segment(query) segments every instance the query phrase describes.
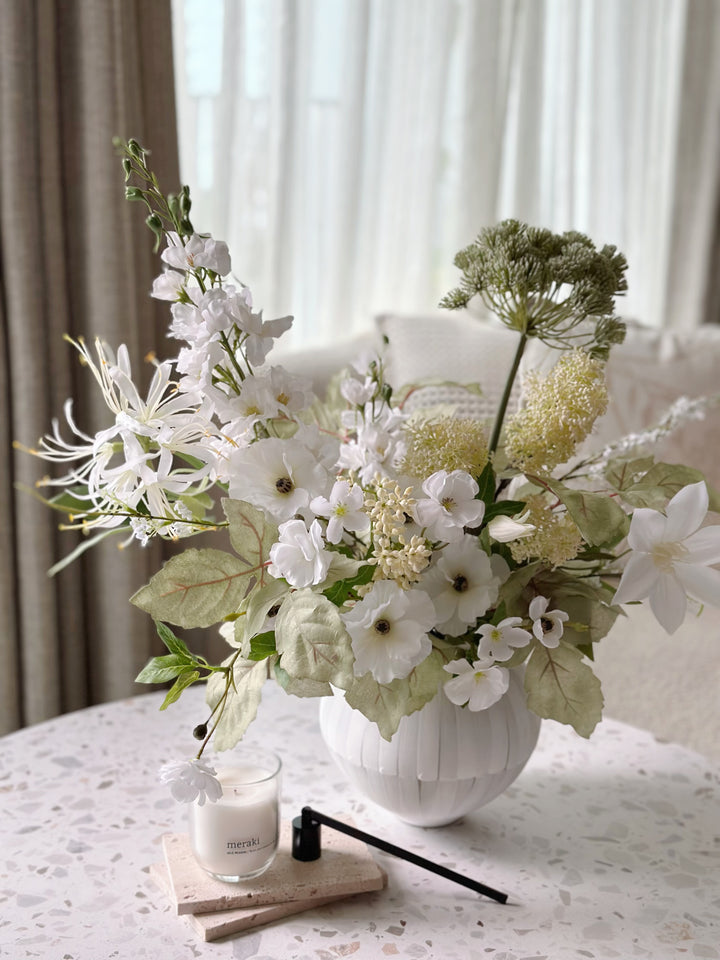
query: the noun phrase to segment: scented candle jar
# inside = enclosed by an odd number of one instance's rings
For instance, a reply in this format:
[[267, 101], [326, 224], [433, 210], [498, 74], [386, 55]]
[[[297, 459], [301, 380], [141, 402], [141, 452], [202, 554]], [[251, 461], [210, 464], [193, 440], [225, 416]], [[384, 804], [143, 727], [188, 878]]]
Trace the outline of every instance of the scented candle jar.
[[193, 803], [190, 810], [190, 839], [193, 852], [199, 864], [209, 873], [218, 879], [228, 882], [238, 882], [261, 875], [270, 865], [277, 850], [279, 830], [279, 801], [281, 762], [277, 755], [260, 750], [244, 750], [232, 763], [217, 767], [217, 776], [223, 791], [221, 798], [214, 802], [207, 801], [203, 804]]

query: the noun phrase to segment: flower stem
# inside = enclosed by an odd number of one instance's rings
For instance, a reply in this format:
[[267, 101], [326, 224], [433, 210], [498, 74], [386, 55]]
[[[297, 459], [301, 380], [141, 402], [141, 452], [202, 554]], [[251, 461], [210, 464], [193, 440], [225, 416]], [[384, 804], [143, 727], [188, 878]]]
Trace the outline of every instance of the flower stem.
[[499, 406], [489, 447], [490, 453], [494, 453], [497, 449], [507, 408], [514, 383], [524, 351], [527, 340], [527, 334], [522, 332], [518, 345]]

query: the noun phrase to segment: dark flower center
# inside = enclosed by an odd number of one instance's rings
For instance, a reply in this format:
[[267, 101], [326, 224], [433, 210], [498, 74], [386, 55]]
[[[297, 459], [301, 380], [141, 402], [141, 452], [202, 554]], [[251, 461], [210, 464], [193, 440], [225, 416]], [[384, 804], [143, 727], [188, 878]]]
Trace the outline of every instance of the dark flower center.
[[546, 617], [542, 617], [540, 621], [543, 633], [547, 633], [551, 631], [554, 627], [553, 621]]
[[389, 622], [385, 619], [380, 619], [375, 622], [374, 627], [375, 631], [381, 635], [385, 635], [390, 632], [391, 626]]
[[469, 584], [467, 579], [464, 575], [460, 574], [455, 577], [453, 584], [453, 589], [457, 592], [465, 592], [469, 588]]
[[293, 490], [294, 486], [292, 480], [288, 477], [282, 477], [277, 479], [275, 485], [278, 492], [282, 494], [289, 494]]

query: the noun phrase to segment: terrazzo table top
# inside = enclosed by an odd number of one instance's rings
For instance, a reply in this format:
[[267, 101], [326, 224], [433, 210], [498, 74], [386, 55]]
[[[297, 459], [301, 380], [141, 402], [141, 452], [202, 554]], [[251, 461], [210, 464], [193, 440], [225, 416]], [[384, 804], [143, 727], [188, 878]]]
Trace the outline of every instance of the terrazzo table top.
[[283, 816], [291, 819], [306, 802], [327, 814], [352, 817], [359, 827], [509, 893], [510, 903], [499, 906], [424, 870], [375, 851], [389, 878], [387, 889], [316, 909], [226, 941], [203, 943], [150, 881], [148, 865], [161, 859], [161, 834], [185, 829], [185, 812], [156, 780], [159, 764], [194, 752], [190, 729], [204, 718], [201, 690], [187, 692], [179, 703], [160, 713], [161, 693], [82, 710], [0, 739], [0, 956], [5, 960], [180, 960], [203, 957], [267, 960], [313, 960], [409, 958], [419, 960], [567, 960], [720, 958], [720, 775], [699, 755], [617, 722], [604, 721], [588, 743], [554, 722], [544, 724], [537, 750], [522, 775], [504, 795], [451, 827], [426, 830], [401, 824], [394, 817], [352, 795], [326, 753], [316, 724], [317, 702], [292, 698], [268, 684], [252, 739], [262, 731], [284, 761]]

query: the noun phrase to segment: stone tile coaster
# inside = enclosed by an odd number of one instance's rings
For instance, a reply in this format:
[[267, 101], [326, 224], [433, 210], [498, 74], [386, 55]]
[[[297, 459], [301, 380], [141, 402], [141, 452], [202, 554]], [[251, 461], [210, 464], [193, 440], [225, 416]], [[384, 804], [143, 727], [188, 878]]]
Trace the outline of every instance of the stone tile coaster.
[[[338, 896], [332, 896], [282, 902], [194, 915], [190, 914], [185, 917], [206, 942], [237, 934], [258, 926], [345, 898], [343, 894]], [[172, 896], [168, 871], [165, 862], [150, 865], [150, 875], [160, 889]]]
[[163, 846], [171, 890], [171, 899], [175, 902], [178, 914], [200, 914], [295, 900], [309, 900], [322, 897], [338, 897], [383, 888], [384, 874], [370, 854], [365, 843], [335, 831], [322, 829], [322, 856], [316, 861], [305, 863], [293, 859], [291, 854], [292, 828], [288, 821], [281, 825], [280, 841], [277, 854], [270, 868], [259, 877], [241, 883], [229, 883], [217, 880], [205, 872], [194, 859], [187, 834], [164, 834]]

